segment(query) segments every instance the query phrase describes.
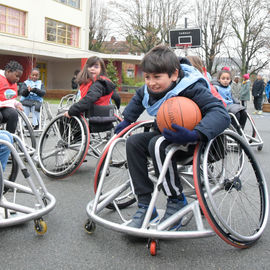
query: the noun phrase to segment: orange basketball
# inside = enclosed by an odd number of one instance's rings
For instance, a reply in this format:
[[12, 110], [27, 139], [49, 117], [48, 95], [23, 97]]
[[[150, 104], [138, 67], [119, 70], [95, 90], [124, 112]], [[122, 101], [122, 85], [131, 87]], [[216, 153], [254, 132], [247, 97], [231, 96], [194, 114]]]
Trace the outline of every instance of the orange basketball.
[[178, 97], [173, 97], [165, 101], [160, 107], [157, 113], [157, 117], [156, 119], [159, 130], [162, 132], [164, 128], [172, 130], [171, 125], [173, 123], [186, 128], [190, 130], [193, 130], [195, 126], [199, 123], [202, 118], [201, 112], [197, 104], [190, 99], [185, 97], [177, 96]]

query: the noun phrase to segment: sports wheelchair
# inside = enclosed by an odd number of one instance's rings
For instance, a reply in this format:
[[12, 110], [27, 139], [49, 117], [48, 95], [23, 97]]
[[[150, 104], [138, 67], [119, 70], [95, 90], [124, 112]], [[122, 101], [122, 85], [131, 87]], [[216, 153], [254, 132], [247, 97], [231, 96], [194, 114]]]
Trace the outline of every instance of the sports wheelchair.
[[[138, 229], [127, 226], [136, 210], [133, 205], [136, 201], [133, 191], [131, 179], [129, 175], [125, 149], [126, 138], [138, 132], [147, 132], [151, 130], [153, 121], [133, 123], [112, 139], [105, 148], [97, 163], [94, 181], [95, 198], [88, 203], [86, 209], [88, 218], [84, 226], [89, 234], [93, 233], [97, 224], [116, 231], [149, 239], [148, 244], [151, 255], [156, 255], [159, 242], [158, 239], [181, 238], [197, 238], [217, 235], [226, 242], [234, 247], [245, 248], [252, 246], [261, 236], [267, 224], [269, 208], [268, 192], [264, 175], [251, 149], [244, 139], [235, 132], [229, 129], [207, 143], [201, 142], [197, 144], [193, 156], [178, 165], [179, 175], [189, 204], [163, 222], [151, 224], [150, 219], [155, 206], [161, 218], [163, 216], [166, 201], [160, 187], [163, 181], [171, 159], [175, 152], [184, 146], [175, 144], [167, 154], [158, 178], [156, 179], [151, 160], [148, 161], [148, 170], [150, 179], [155, 183], [152, 199], [142, 226]], [[182, 225], [181, 230], [176, 231], [170, 230], [171, 226], [181, 219]], [[195, 223], [190, 222], [193, 217]]]
[[[36, 141], [33, 128], [28, 118], [24, 112], [20, 110], [17, 110], [18, 116], [18, 121], [16, 129], [15, 134], [19, 136], [19, 137], [26, 148], [28, 153], [32, 156], [35, 152], [36, 148]], [[15, 147], [21, 157], [24, 153], [17, 144], [17, 141], [15, 141]], [[6, 129], [5, 125], [7, 125], [4, 123], [0, 123], [0, 129]]]
[[31, 220], [34, 220], [34, 227], [37, 233], [41, 235], [47, 232], [47, 225], [42, 217], [48, 213], [54, 208], [56, 201], [53, 195], [48, 192], [29, 154], [27, 149], [21, 139], [17, 135], [13, 135], [14, 144], [18, 145], [27, 160], [26, 166], [14, 146], [5, 140], [0, 140], [0, 143], [8, 146], [11, 151], [11, 160], [8, 164], [4, 173], [0, 163], [0, 227], [6, 227], [24, 223]]
[[114, 105], [109, 105], [107, 106], [93, 106], [92, 110], [89, 113], [90, 116], [71, 117], [70, 119], [66, 117], [62, 113], [56, 116], [47, 126], [41, 136], [38, 147], [38, 154], [39, 164], [44, 174], [52, 178], [60, 179], [72, 175], [81, 165], [84, 162], [86, 155], [96, 158], [98, 158], [106, 144], [113, 135], [114, 131], [114, 125], [122, 120], [116, 112]]
[[242, 128], [238, 121], [236, 117], [233, 113], [229, 113], [229, 114], [231, 118], [231, 124], [230, 128], [236, 132], [241, 136], [242, 136], [247, 143], [252, 147], [257, 147], [257, 151], [261, 151], [263, 147], [263, 141], [255, 125], [255, 123], [252, 117], [247, 112], [247, 120], [244, 128]]
[[40, 109], [40, 115], [38, 120], [39, 124], [39, 128], [34, 130], [34, 135], [36, 136], [40, 136], [43, 131], [48, 124], [53, 118], [53, 116], [49, 103], [47, 101], [43, 101], [41, 106]]

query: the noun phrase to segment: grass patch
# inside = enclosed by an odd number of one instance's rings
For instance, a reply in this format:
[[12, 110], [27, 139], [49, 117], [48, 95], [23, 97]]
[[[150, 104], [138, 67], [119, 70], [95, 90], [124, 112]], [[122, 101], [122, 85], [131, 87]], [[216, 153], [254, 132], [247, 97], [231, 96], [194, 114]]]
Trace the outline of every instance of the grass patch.
[[59, 104], [60, 103], [60, 99], [51, 99], [45, 98], [44, 100], [51, 104]]

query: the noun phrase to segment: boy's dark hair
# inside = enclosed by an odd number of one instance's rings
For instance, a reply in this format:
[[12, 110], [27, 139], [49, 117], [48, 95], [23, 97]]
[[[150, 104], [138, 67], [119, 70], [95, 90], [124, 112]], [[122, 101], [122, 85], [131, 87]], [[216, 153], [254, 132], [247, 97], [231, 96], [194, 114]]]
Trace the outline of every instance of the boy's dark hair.
[[159, 45], [150, 50], [144, 57], [141, 63], [141, 65], [143, 72], [150, 73], [167, 73], [171, 78], [171, 76], [175, 71], [177, 68], [179, 71], [179, 77], [183, 78], [183, 72], [181, 68], [180, 63], [178, 58], [172, 50], [167, 47], [163, 45]]
[[217, 79], [220, 79], [221, 75], [225, 73], [229, 74], [231, 79], [232, 77], [232, 75], [230, 70], [223, 69], [221, 70], [220, 70], [217, 76]]
[[82, 70], [79, 72], [75, 81], [80, 85], [83, 83], [87, 83], [93, 79], [89, 71], [88, 72], [88, 68], [94, 65], [99, 63], [101, 67], [101, 71], [100, 76], [107, 76], [106, 71], [105, 65], [104, 61], [100, 58], [96, 56], [94, 56], [89, 58], [88, 58]]
[[23, 68], [21, 64], [20, 64], [16, 61], [13, 60], [11, 61], [10, 62], [6, 64], [5, 69], [5, 71], [9, 71], [13, 72], [19, 70], [23, 72]]

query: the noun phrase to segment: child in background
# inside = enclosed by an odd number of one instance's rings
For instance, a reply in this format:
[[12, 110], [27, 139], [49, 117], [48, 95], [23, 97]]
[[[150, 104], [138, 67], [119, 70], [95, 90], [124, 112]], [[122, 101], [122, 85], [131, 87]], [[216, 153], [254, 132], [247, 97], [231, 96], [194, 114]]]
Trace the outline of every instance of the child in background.
[[[68, 111], [63, 114], [67, 117], [76, 116], [80, 116], [80, 113], [89, 111], [94, 104], [99, 105], [109, 105], [113, 94], [115, 90], [115, 86], [106, 76], [106, 72], [105, 65], [102, 59], [94, 56], [89, 58], [83, 68], [77, 76], [76, 80], [80, 86], [80, 100], [76, 103], [71, 106]], [[117, 105], [120, 106], [120, 104]]]
[[250, 99], [250, 91], [251, 83], [249, 79], [249, 74], [244, 74], [243, 76], [243, 80], [240, 89], [240, 100], [243, 107], [247, 108], [247, 101], [251, 100]]
[[30, 78], [23, 83], [20, 88], [21, 100], [20, 100], [23, 106], [25, 113], [28, 117], [31, 111], [32, 115], [32, 125], [34, 130], [38, 130], [39, 129], [40, 109], [41, 106], [43, 101], [43, 96], [44, 96], [46, 92], [44, 86], [44, 85], [40, 79], [39, 81], [40, 73], [39, 68], [35, 68], [31, 70]]
[[202, 60], [197, 56], [187, 56], [187, 58], [193, 66], [199, 70], [208, 81], [210, 85], [211, 92], [214, 96], [222, 101], [225, 107], [227, 106], [220, 94], [217, 92], [216, 88], [212, 85], [210, 81], [211, 81], [211, 76], [207, 71], [203, 64]]
[[[115, 132], [118, 133], [131, 123], [136, 121], [145, 109], [152, 116], [156, 116], [158, 110], [164, 101], [174, 96], [183, 96], [192, 99], [199, 107], [202, 113], [202, 119], [198, 125], [191, 131], [175, 124], [171, 124], [175, 131], [164, 129], [162, 135], [156, 127], [154, 131], [138, 134], [134, 134], [127, 139], [126, 146], [126, 151], [129, 171], [138, 201], [138, 209], [128, 226], [139, 228], [141, 227], [151, 200], [151, 195], [154, 189], [154, 185], [148, 175], [147, 162], [148, 155], [152, 158], [156, 175], [159, 176], [159, 169], [163, 163], [168, 149], [172, 143], [177, 143], [183, 145], [183, 149], [175, 154], [171, 161], [170, 168], [173, 168], [166, 175], [166, 179], [163, 183], [162, 188], [164, 192], [168, 197], [166, 210], [164, 215], [162, 221], [168, 218], [180, 210], [187, 205], [187, 201], [182, 191], [182, 185], [177, 172], [176, 160], [180, 161], [188, 157], [193, 155], [195, 144], [199, 141], [208, 141], [216, 136], [229, 126], [230, 118], [221, 100], [219, 100], [212, 95], [207, 81], [198, 70], [189, 65], [181, 64], [174, 52], [165, 46], [157, 46], [148, 52], [144, 57], [141, 64], [145, 79], [145, 85], [139, 88], [123, 112], [124, 120], [116, 127]], [[169, 229], [178, 229], [182, 225], [180, 220]], [[150, 220], [154, 220], [158, 218], [158, 214], [155, 209]]]
[[268, 103], [270, 103], [270, 80], [269, 80], [266, 85], [265, 90], [266, 98], [267, 96]]
[[223, 68], [218, 74], [217, 78], [218, 82], [214, 85], [216, 88], [218, 92], [226, 103], [227, 105], [227, 110], [235, 115], [238, 120], [240, 125], [241, 125], [242, 129], [244, 128], [247, 118], [246, 108], [243, 106], [241, 106], [239, 101], [233, 98], [231, 91], [231, 85], [230, 87], [231, 81], [231, 72], [228, 70], [224, 70]]
[[88, 59], [82, 70], [78, 73], [76, 81], [80, 86], [79, 95], [81, 100], [70, 107], [69, 111], [64, 114], [68, 117], [73, 116], [79, 116], [81, 112], [89, 111], [93, 104], [100, 105], [106, 105], [110, 104], [110, 99], [113, 99], [117, 107], [120, 108], [121, 101], [120, 97], [116, 91], [115, 86], [106, 76], [107, 76], [105, 65], [104, 61], [100, 57], [93, 56]]
[[240, 100], [240, 89], [241, 85], [239, 80], [240, 78], [239, 76], [235, 76], [232, 82], [231, 87], [233, 99], [234, 98], [238, 100]]
[[14, 134], [17, 126], [18, 116], [16, 109], [23, 110], [21, 103], [16, 100], [18, 93], [18, 88], [17, 83], [19, 80], [23, 73], [23, 68], [17, 61], [11, 61], [5, 66], [5, 70], [0, 70], [0, 123], [7, 123], [6, 130]]

